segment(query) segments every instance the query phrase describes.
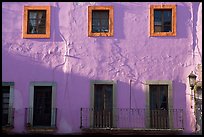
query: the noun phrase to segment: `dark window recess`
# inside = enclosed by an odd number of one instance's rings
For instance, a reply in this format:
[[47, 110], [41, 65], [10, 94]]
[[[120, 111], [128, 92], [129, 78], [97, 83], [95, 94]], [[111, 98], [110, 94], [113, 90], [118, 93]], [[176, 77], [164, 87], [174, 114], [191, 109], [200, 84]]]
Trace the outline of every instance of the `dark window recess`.
[[46, 34], [46, 10], [29, 10], [28, 13], [28, 30], [27, 28], [28, 32], [26, 33], [31, 34]]
[[151, 128], [164, 129], [169, 128], [168, 111], [168, 85], [150, 85], [150, 124]]
[[94, 87], [94, 127], [98, 127], [96, 128], [103, 127], [101, 128], [108, 127], [112, 127], [112, 116], [113, 100], [113, 85], [103, 84], [95, 84]]
[[9, 116], [8, 118], [9, 112], [9, 102], [10, 90], [10, 86], [2, 86], [2, 99], [3, 97], [2, 104], [2, 110], [3, 108], [2, 115], [2, 126], [6, 126], [8, 123]]
[[109, 30], [109, 10], [93, 10], [92, 13], [92, 30], [93, 34], [95, 32], [108, 32]]
[[154, 32], [172, 32], [172, 10], [165, 9], [163, 10], [154, 10]]
[[52, 86], [34, 86], [34, 103], [33, 122], [33, 126], [51, 126], [51, 114], [52, 98]]

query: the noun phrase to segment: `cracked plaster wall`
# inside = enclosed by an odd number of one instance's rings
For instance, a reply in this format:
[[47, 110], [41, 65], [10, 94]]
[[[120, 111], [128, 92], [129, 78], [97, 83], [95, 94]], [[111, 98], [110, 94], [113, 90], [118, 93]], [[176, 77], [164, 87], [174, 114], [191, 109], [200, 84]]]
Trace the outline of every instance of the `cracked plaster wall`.
[[[132, 94], [131, 106], [137, 108], [145, 108], [146, 104], [145, 98], [144, 87], [146, 80], [173, 80], [173, 108], [181, 108], [186, 112], [184, 118], [184, 128], [185, 132], [190, 132], [194, 130], [194, 120], [192, 110], [190, 108], [190, 90], [187, 77], [191, 70], [195, 70], [195, 61], [202, 58], [195, 58], [195, 49], [199, 49], [201, 53], [201, 32], [197, 26], [203, 27], [197, 20], [200, 20], [200, 16], [197, 17], [198, 12], [196, 9], [200, 3], [180, 2], [167, 3], [163, 2], [140, 3], [134, 2], [129, 3], [123, 2], [110, 2], [106, 3], [100, 2], [92, 2], [88, 3], [78, 2], [44, 2], [40, 3], [24, 2], [13, 3], [5, 2], [2, 5], [2, 81], [11, 81], [15, 82], [14, 100], [14, 107], [16, 108], [15, 117], [14, 132], [24, 132], [25, 130], [22, 121], [24, 118], [24, 108], [29, 106], [29, 83], [32, 81], [55, 81], [57, 84], [56, 107], [59, 109], [57, 123], [59, 133], [79, 132], [80, 114], [80, 107], [90, 107], [90, 80], [112, 80], [116, 81], [117, 85], [116, 103], [117, 107], [129, 107], [129, 80], [133, 80], [132, 87]], [[22, 39], [23, 5], [51, 5], [51, 39]], [[173, 37], [149, 37], [149, 4], [177, 4], [177, 36]], [[110, 5], [114, 6], [114, 37], [88, 37], [87, 8], [90, 5]], [[200, 35], [197, 41], [197, 35]]]

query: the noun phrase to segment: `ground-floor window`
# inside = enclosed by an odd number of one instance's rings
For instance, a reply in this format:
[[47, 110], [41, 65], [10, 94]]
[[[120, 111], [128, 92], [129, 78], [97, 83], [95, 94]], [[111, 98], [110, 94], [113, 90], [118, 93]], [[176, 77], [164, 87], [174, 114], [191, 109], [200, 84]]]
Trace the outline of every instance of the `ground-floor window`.
[[147, 95], [147, 116], [148, 114], [147, 124], [149, 128], [162, 129], [167, 129], [172, 128], [173, 121], [173, 117], [174, 113], [178, 113], [172, 109], [172, 82], [170, 81], [147, 81], [146, 89]]
[[56, 118], [57, 110], [55, 106], [55, 96], [56, 84], [51, 82], [32, 82], [30, 88], [30, 107], [28, 108], [26, 108], [26, 113], [28, 118], [26, 123], [33, 127], [56, 127]]
[[2, 127], [12, 127], [13, 125], [14, 119], [14, 115], [13, 100], [14, 83], [15, 82], [3, 82], [2, 85]]
[[91, 89], [92, 99], [91, 106], [93, 109], [92, 116], [93, 114], [92, 119], [93, 123], [92, 123], [94, 128], [100, 128], [113, 127], [113, 115], [114, 101], [115, 85], [113, 81], [92, 81], [91, 84]]

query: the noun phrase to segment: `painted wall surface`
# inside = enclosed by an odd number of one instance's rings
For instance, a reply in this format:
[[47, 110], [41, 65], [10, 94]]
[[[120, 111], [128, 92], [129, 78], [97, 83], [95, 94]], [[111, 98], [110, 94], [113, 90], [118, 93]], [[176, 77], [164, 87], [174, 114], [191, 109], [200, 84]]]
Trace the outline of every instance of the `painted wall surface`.
[[[198, 34], [201, 39], [201, 30], [197, 29], [198, 11], [199, 3], [181, 2], [146, 2], [142, 3], [134, 2], [96, 2], [85, 3], [81, 2], [40, 2], [42, 3], [22, 2], [14, 3], [4, 2], [2, 5], [2, 82], [15, 82], [14, 91], [14, 104], [15, 112], [14, 127], [13, 131], [19, 133], [26, 132], [24, 126], [25, 108], [29, 106], [29, 90], [30, 82], [35, 81], [53, 81], [57, 83], [56, 100], [56, 106], [58, 109], [58, 114], [57, 121], [58, 133], [63, 133], [80, 132], [80, 107], [90, 107], [90, 80], [114, 80], [117, 86], [116, 97], [116, 106], [122, 108], [129, 107], [129, 100], [130, 92], [129, 81], [133, 79], [132, 86], [132, 97], [131, 104], [133, 108], [146, 108], [146, 96], [144, 88], [146, 80], [171, 80], [173, 84], [173, 108], [183, 109], [185, 113], [184, 120], [184, 131], [187, 133], [194, 131], [195, 120], [193, 110], [191, 108], [190, 93], [190, 89], [188, 81], [188, 76], [192, 70], [195, 70], [196, 64], [194, 56], [194, 52], [198, 45], [197, 41]], [[24, 5], [51, 5], [51, 39], [22, 39], [23, 9]], [[177, 35], [174, 37], [149, 37], [149, 6], [152, 4], [177, 4]], [[110, 5], [114, 7], [114, 37], [88, 37], [88, 5]], [[202, 59], [199, 56], [197, 60]]]

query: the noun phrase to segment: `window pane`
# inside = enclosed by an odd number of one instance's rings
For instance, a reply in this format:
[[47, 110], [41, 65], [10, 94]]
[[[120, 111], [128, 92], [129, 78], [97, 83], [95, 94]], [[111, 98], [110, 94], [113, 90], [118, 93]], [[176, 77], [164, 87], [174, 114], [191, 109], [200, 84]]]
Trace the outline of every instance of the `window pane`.
[[36, 26], [37, 25], [36, 20], [37, 19], [31, 19], [29, 20], [29, 24], [32, 28], [32, 26]]
[[164, 86], [160, 86], [160, 88], [161, 94], [160, 92], [161, 96], [160, 101], [161, 102], [160, 107], [160, 109], [164, 110], [168, 110], [168, 86], [166, 85], [162, 85]]
[[164, 26], [164, 32], [171, 32], [172, 30], [171, 31], [171, 26]]
[[92, 23], [92, 26], [95, 27], [100, 27], [100, 20], [98, 19], [94, 19]]
[[172, 14], [171, 10], [164, 10], [163, 14], [164, 16], [164, 25], [171, 25], [172, 15]]
[[109, 11], [101, 11], [100, 13], [100, 17], [106, 19], [110, 18], [109, 17]]
[[45, 27], [38, 27], [38, 34], [45, 34], [46, 32], [45, 31]]
[[162, 26], [154, 26], [154, 32], [162, 32]]
[[38, 20], [38, 25], [44, 27], [46, 26], [46, 20], [44, 19], [40, 19], [42, 20]]
[[99, 18], [100, 16], [100, 11], [96, 10], [93, 10], [92, 13], [92, 18]]
[[46, 11], [44, 10], [39, 10], [38, 13], [38, 19], [45, 19], [46, 17]]
[[107, 19], [103, 19], [102, 21], [101, 19], [101, 28], [102, 26], [101, 31], [104, 32], [108, 32], [109, 28], [109, 23]]
[[172, 20], [172, 10], [164, 10], [163, 14], [164, 18], [163, 16], [164, 20], [164, 25], [163, 23], [164, 27], [164, 30], [162, 31], [167, 32], [171, 32], [172, 30], [171, 24]]
[[28, 33], [29, 34], [37, 34], [37, 31], [36, 26], [29, 26]]
[[28, 11], [29, 13], [28, 28], [28, 34], [46, 34], [46, 11], [44, 10], [32, 10]]
[[93, 10], [92, 13], [92, 32], [108, 32], [109, 30], [109, 11], [107, 10]]
[[162, 14], [161, 10], [154, 10], [154, 25], [162, 25]]
[[35, 11], [28, 11], [29, 17], [29, 19], [36, 19], [37, 17], [37, 12]]

